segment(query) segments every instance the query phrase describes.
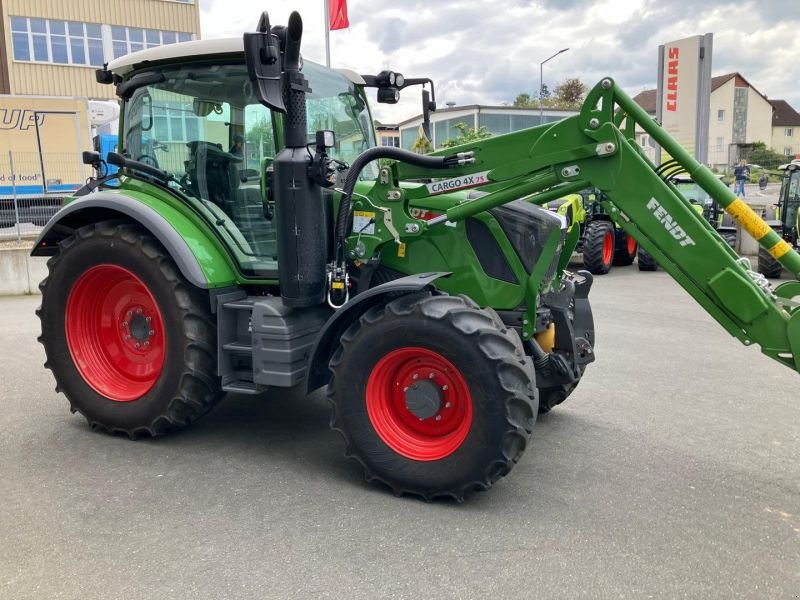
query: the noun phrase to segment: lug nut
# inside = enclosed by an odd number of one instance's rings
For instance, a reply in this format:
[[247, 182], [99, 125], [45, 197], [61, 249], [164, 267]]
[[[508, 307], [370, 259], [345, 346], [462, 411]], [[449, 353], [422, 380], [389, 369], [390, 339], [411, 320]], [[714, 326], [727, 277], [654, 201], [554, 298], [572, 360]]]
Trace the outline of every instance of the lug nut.
[[130, 311], [127, 311], [127, 316], [130, 317], [132, 316], [132, 311], [128, 310]]
[[416, 373], [414, 373], [412, 377], [412, 379], [417, 380], [419, 377], [420, 376]]
[[429, 379], [434, 379], [434, 374], [432, 373], [429, 374]]
[[149, 336], [155, 335], [154, 334], [154, 330], [149, 330]]
[[449, 408], [451, 407], [451, 403], [450, 402], [446, 402], [445, 407], [445, 408]]
[[445, 391], [447, 391], [449, 388], [449, 386], [445, 384], [445, 385], [442, 386], [442, 390]]
[[148, 324], [151, 320], [151, 317], [149, 316], [145, 319]]
[[403, 392], [407, 392], [409, 388], [407, 387], [409, 386], [407, 386], [403, 388]]
[[127, 327], [128, 326], [128, 322], [127, 321], [123, 321], [122, 324], [123, 327]]
[[139, 308], [136, 310], [137, 314], [141, 314], [142, 313], [142, 309], [140, 308]]
[[141, 348], [140, 347], [140, 343], [136, 342], [138, 343], [135, 343], [134, 347], [137, 349]]
[[436, 415], [435, 419], [436, 421], [440, 421], [442, 417], [440, 416], [442, 415]]

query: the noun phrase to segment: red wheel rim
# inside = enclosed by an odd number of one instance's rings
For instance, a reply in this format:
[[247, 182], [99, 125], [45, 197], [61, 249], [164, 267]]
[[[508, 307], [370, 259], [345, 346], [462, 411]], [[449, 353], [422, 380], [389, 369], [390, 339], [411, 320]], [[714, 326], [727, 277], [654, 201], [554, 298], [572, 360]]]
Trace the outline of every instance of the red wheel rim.
[[630, 257], [635, 255], [637, 248], [637, 244], [635, 239], [628, 235], [627, 238], [627, 251]]
[[614, 248], [614, 242], [612, 233], [609, 230], [604, 237], [603, 246], [603, 260], [604, 264], [609, 264], [613, 258]]
[[67, 344], [74, 363], [86, 383], [98, 393], [114, 401], [125, 402], [139, 399], [151, 389], [161, 374], [165, 356], [165, 335], [162, 317], [154, 298], [144, 283], [127, 269], [112, 264], [103, 264], [91, 268], [81, 275], [72, 287], [67, 301], [65, 324]]
[[[458, 449], [467, 437], [472, 423], [472, 401], [468, 386], [460, 372], [446, 359], [439, 354], [425, 348], [409, 347], [393, 351], [383, 357], [374, 367], [367, 383], [366, 404], [369, 418], [377, 434], [394, 451], [407, 458], [422, 461], [433, 461], [447, 457]], [[406, 404], [406, 389], [421, 381], [431, 382], [441, 390], [440, 407], [434, 415], [423, 419], [411, 412]]]

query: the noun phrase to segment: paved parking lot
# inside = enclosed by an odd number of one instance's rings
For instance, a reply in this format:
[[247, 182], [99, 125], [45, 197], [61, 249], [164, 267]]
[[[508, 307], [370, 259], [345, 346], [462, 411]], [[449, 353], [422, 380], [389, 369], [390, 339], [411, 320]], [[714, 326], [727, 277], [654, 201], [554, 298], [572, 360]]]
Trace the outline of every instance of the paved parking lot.
[[490, 598], [797, 598], [800, 593], [800, 377], [732, 339], [663, 273], [639, 273], [633, 266], [596, 279], [593, 296], [598, 334], [598, 358], [571, 400], [538, 422], [532, 447], [509, 477], [461, 505], [397, 497], [363, 482], [357, 468], [343, 459], [340, 439], [328, 430], [324, 398], [279, 394], [260, 398], [230, 397], [193, 429], [160, 440], [132, 442], [92, 432], [53, 390], [53, 379], [43, 368], [34, 309], [38, 298], [0, 298], [0, 336], [4, 348], [0, 375], [0, 598]]

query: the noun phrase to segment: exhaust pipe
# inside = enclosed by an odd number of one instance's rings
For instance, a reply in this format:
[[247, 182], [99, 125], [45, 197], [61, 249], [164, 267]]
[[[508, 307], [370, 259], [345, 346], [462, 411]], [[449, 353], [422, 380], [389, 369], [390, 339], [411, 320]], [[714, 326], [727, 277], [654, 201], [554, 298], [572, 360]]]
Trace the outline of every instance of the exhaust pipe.
[[272, 33], [279, 39], [282, 53], [282, 71], [283, 99], [286, 110], [283, 121], [284, 135], [284, 148], [276, 157], [274, 164], [274, 183], [276, 194], [275, 220], [278, 245], [280, 290], [283, 304], [292, 307], [309, 307], [324, 303], [326, 291], [326, 272], [330, 234], [322, 189], [309, 175], [309, 161], [306, 104], [306, 93], [310, 91], [301, 69], [300, 51], [303, 27], [300, 15], [293, 11], [286, 27], [272, 27]]

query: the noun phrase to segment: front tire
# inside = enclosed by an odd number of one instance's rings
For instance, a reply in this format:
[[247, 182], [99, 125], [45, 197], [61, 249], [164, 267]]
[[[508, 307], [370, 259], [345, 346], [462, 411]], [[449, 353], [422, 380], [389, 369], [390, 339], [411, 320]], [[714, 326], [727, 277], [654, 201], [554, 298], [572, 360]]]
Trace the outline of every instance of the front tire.
[[782, 270], [782, 266], [766, 249], [759, 245], [758, 254], [758, 271], [766, 277], [768, 278], [775, 279], [780, 278]]
[[591, 274], [607, 274], [613, 265], [615, 242], [613, 224], [607, 221], [593, 220], [587, 224], [583, 237], [582, 250], [584, 266]]
[[659, 268], [656, 262], [650, 254], [639, 245], [637, 259], [639, 271], [646, 271], [650, 272], [655, 271]]
[[617, 230], [615, 237], [615, 247], [613, 264], [616, 266], [628, 266], [633, 263], [637, 255], [638, 245], [635, 239], [623, 231]]
[[401, 297], [371, 309], [347, 330], [330, 364], [333, 375], [327, 391], [334, 410], [330, 426], [344, 437], [347, 455], [362, 464], [368, 481], [382, 481], [396, 493], [416, 494], [428, 501], [438, 497], [451, 497], [461, 502], [472, 490], [484, 490], [510, 471], [528, 445], [537, 411], [537, 399], [532, 361], [526, 355], [515, 331], [505, 327], [491, 309], [482, 310], [466, 297], [437, 296], [421, 293]]
[[220, 381], [216, 374], [216, 329], [210, 313], [208, 296], [188, 283], [160, 244], [136, 225], [113, 222], [103, 222], [83, 227], [60, 244], [60, 253], [48, 261], [49, 276], [40, 285], [42, 304], [37, 313], [41, 319], [43, 344], [47, 358], [45, 365], [53, 372], [59, 390], [68, 398], [73, 412], [80, 412], [94, 428], [131, 437], [154, 436], [185, 426], [209, 411], [221, 397]]

